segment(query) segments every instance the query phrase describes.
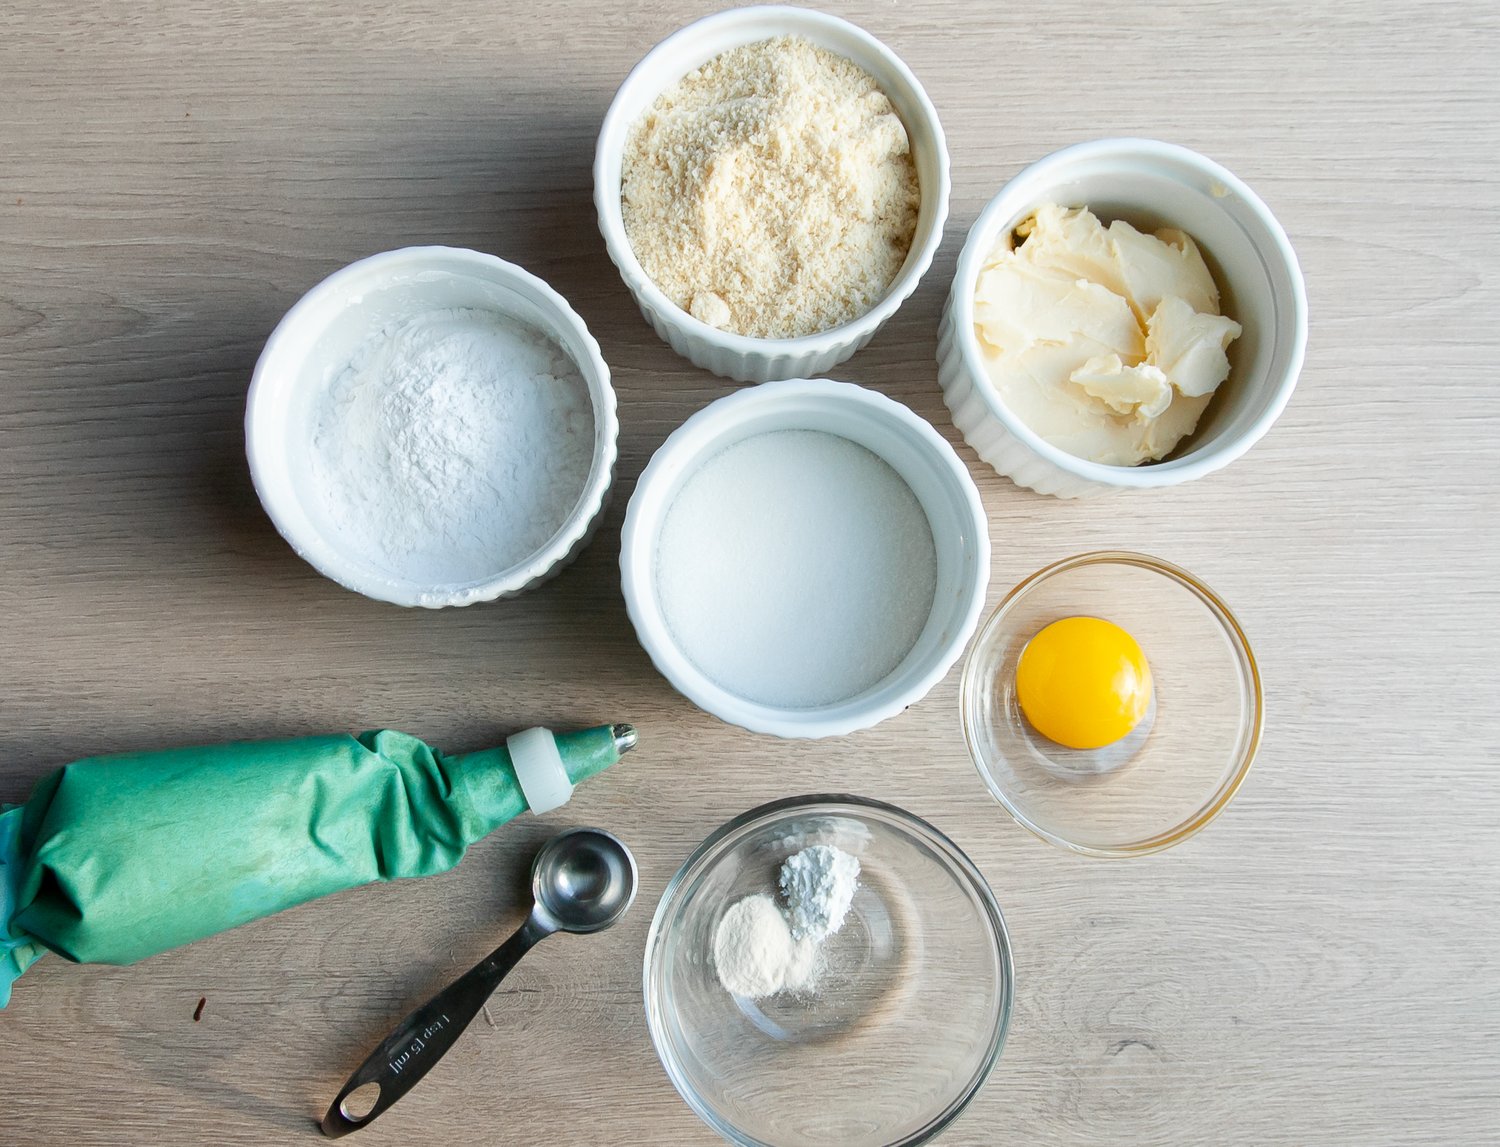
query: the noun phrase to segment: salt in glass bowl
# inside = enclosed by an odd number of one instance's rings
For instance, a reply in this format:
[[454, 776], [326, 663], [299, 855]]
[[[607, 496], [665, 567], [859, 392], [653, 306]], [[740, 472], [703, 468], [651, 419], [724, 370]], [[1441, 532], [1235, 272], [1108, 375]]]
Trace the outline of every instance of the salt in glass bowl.
[[[727, 1141], [747, 1147], [876, 1147], [927, 1142], [958, 1116], [982, 1086], [1001, 1054], [1013, 1000], [1013, 965], [1003, 916], [984, 878], [966, 856], [933, 826], [895, 806], [846, 795], [812, 795], [777, 801], [737, 816], [707, 838], [677, 872], [658, 904], [645, 948], [644, 989], [650, 1036], [670, 1079], [695, 1112]], [[778, 869], [790, 855], [818, 843], [856, 855], [862, 867], [849, 918], [823, 945], [825, 970], [810, 993], [784, 992], [758, 1001], [732, 996], [719, 982], [713, 961], [714, 931], [728, 908], [745, 895], [775, 892]]]
[[[1091, 857], [1130, 857], [1159, 851], [1194, 835], [1225, 808], [1246, 777], [1259, 747], [1263, 721], [1263, 697], [1258, 668], [1241, 626], [1220, 598], [1186, 570], [1156, 558], [1125, 552], [1097, 552], [1070, 558], [1043, 569], [1013, 589], [981, 628], [967, 657], [960, 689], [963, 726], [971, 755], [989, 790], [1020, 824], [1051, 843]], [[1116, 623], [1136, 638], [1150, 666], [1154, 692], [1150, 711], [1137, 729], [1119, 743], [1096, 750], [1071, 750], [1046, 739], [1028, 723], [1016, 700], [1015, 671], [1026, 642], [1047, 624], [1071, 616], [1094, 616]]]

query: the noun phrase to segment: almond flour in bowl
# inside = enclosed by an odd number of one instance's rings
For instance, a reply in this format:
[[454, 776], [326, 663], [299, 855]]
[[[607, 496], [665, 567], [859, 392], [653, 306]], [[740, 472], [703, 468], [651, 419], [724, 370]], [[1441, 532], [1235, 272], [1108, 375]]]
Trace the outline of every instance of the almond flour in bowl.
[[920, 187], [905, 126], [872, 75], [850, 60], [800, 37], [781, 36], [731, 49], [707, 61], [660, 95], [631, 129], [624, 150], [620, 193], [625, 232], [642, 269], [675, 305], [711, 327], [754, 338], [794, 339], [841, 326], [866, 314], [884, 295], [905, 264], [917, 227]]

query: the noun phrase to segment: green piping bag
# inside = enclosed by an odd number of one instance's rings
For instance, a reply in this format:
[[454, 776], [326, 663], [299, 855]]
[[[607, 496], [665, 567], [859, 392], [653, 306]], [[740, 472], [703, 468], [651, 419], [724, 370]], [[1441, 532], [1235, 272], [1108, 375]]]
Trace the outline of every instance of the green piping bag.
[[436, 874], [456, 866], [470, 844], [524, 811], [545, 812], [567, 800], [573, 785], [612, 765], [637, 742], [631, 725], [612, 725], [559, 734], [536, 728], [509, 738], [505, 747], [445, 756], [414, 737], [392, 730], [115, 755], [72, 762], [41, 779], [26, 803], [0, 811], [0, 1008], [8, 1002], [11, 983], [48, 949], [76, 962], [126, 964], [328, 894], [371, 882]]

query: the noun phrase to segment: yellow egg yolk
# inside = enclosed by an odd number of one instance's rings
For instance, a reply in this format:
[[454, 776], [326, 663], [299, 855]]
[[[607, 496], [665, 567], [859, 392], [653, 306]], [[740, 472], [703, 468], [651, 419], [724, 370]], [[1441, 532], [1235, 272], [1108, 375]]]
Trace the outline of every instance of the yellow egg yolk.
[[1152, 677], [1145, 655], [1133, 637], [1119, 626], [1100, 618], [1079, 616], [1052, 622], [1032, 637], [1021, 653], [1015, 679], [1018, 702], [1025, 717], [1041, 735], [1073, 749], [1097, 749], [1126, 737], [1144, 719], [1152, 700]]

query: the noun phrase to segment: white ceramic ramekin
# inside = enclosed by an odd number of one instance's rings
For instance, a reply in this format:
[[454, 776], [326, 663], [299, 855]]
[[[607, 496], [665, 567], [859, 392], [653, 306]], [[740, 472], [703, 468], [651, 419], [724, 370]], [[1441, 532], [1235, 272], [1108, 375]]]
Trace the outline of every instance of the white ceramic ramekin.
[[[697, 21], [662, 41], [636, 65], [619, 89], [602, 123], [594, 166], [594, 197], [605, 246], [647, 321], [674, 350], [700, 367], [740, 381], [759, 382], [822, 374], [863, 347], [915, 289], [941, 242], [950, 196], [949, 159], [945, 139], [935, 108], [909, 68], [886, 46], [856, 25], [823, 12], [787, 6], [756, 6], [724, 11]], [[870, 73], [890, 100], [907, 130], [921, 188], [921, 207], [907, 262], [885, 295], [869, 312], [848, 324], [802, 338], [778, 340], [751, 338], [712, 328], [672, 303], [645, 273], [628, 243], [620, 203], [622, 159], [628, 131], [660, 94], [688, 72], [731, 48], [782, 35], [798, 36], [849, 59]]]
[[[307, 292], [286, 314], [269, 337], [254, 370], [248, 396], [245, 426], [247, 455], [255, 488], [275, 526], [298, 554], [331, 580], [372, 598], [405, 606], [460, 606], [517, 594], [556, 574], [583, 549], [598, 524], [612, 480], [618, 431], [616, 398], [596, 341], [565, 299], [533, 274], [494, 256], [466, 249], [433, 246], [400, 249], [366, 258], [337, 271]], [[522, 320], [552, 337], [576, 363], [591, 395], [595, 426], [592, 464], [583, 491], [569, 516], [545, 546], [522, 562], [481, 579], [430, 584], [393, 577], [322, 517], [311, 491], [310, 449], [315, 399], [331, 372], [347, 361], [360, 341], [389, 321], [422, 311], [449, 308], [489, 309]]]
[[[1026, 168], [1007, 184], [980, 215], [965, 241], [940, 327], [939, 380], [956, 425], [976, 452], [1000, 473], [1039, 492], [1060, 497], [1078, 497], [1115, 489], [1161, 487], [1194, 480], [1233, 462], [1263, 436], [1283, 410], [1295, 386], [1303, 362], [1307, 333], [1305, 288], [1296, 256], [1280, 224], [1256, 194], [1224, 167], [1188, 149], [1148, 139], [1108, 139], [1065, 148]], [[1221, 291], [1223, 312], [1243, 324], [1243, 335], [1230, 346], [1231, 372], [1186, 446], [1164, 461], [1135, 467], [1105, 465], [1078, 458], [1044, 441], [1007, 409], [987, 379], [974, 329], [973, 291], [979, 272], [997, 240], [1041, 204], [1051, 201], [1070, 207], [1086, 206], [1107, 223], [1118, 217], [1150, 230], [1167, 225], [1188, 232], [1201, 248]]]
[[[835, 737], [880, 723], [921, 699], [945, 676], [962, 652], [978, 622], [989, 578], [990, 548], [986, 515], [971, 476], [952, 448], [925, 420], [886, 396], [845, 382], [802, 379], [769, 383], [719, 399], [692, 416], [665, 441], [643, 471], [631, 499], [623, 526], [620, 563], [626, 608], [643, 647], [670, 684], [700, 708], [751, 731], [791, 738]], [[781, 430], [819, 430], [857, 442], [887, 462], [908, 483], [928, 518], [936, 548], [937, 576], [932, 612], [910, 653], [887, 677], [856, 697], [816, 708], [783, 708], [752, 702], [719, 686], [690, 661], [671, 634], [658, 600], [656, 561], [662, 525], [676, 496], [699, 466], [731, 445], [756, 435]]]

